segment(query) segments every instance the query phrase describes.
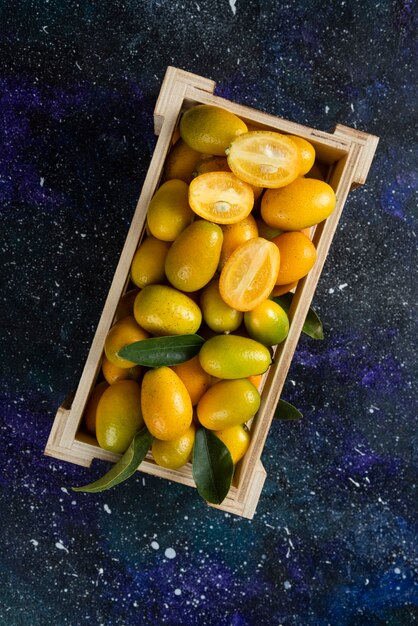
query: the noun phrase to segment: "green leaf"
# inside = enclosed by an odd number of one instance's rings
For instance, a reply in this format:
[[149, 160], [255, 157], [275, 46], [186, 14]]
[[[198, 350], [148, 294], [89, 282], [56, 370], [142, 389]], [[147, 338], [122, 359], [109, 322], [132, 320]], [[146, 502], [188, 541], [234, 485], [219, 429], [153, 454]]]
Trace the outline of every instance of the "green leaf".
[[284, 400], [280, 399], [278, 403], [273, 417], [276, 419], [287, 420], [299, 420], [303, 418], [302, 414], [296, 407]]
[[89, 492], [94, 493], [106, 490], [124, 481], [134, 474], [140, 464], [145, 457], [151, 445], [153, 437], [145, 426], [134, 437], [131, 443], [126, 451], [117, 463], [103, 476], [95, 482], [79, 487], [72, 487], [73, 491]]
[[[319, 317], [313, 308], [310, 308], [309, 310], [303, 326], [302, 331], [309, 336], [314, 339], [320, 340], [324, 339], [323, 326]], [[281, 296], [277, 296], [272, 298], [278, 304], [288, 313], [294, 294], [290, 292]]]
[[121, 357], [141, 365], [149, 367], [157, 367], [175, 365], [193, 358], [199, 351], [205, 340], [197, 334], [188, 334], [186, 335], [166, 336], [146, 339], [133, 343], [122, 348], [118, 353]]
[[234, 467], [231, 455], [226, 445], [210, 431], [202, 427], [198, 429], [195, 439], [193, 454], [193, 475], [199, 495], [205, 500], [213, 504], [220, 504], [225, 498], [230, 488], [234, 471]]

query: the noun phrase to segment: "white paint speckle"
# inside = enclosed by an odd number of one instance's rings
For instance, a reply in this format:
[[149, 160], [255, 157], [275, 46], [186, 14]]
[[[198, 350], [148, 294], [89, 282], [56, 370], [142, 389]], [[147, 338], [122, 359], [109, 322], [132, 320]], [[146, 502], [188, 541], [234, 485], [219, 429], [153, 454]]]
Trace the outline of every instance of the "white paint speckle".
[[39, 543], [37, 540], [33, 539], [30, 540], [30, 541], [33, 545], [36, 550], [38, 548], [36, 547], [40, 544]]
[[107, 504], [104, 504], [103, 507], [106, 513], [111, 514], [111, 510]]
[[45, 179], [46, 178], [42, 177], [40, 179], [40, 186], [43, 187], [44, 185]]
[[230, 7], [233, 14], [234, 16], [236, 13], [236, 1], [238, 0], [229, 0]]
[[354, 447], [354, 450], [360, 454], [361, 456], [365, 456], [365, 453], [364, 453], [360, 450], [358, 448]]
[[174, 594], [177, 596], [180, 596], [182, 592], [181, 593], [181, 589], [177, 588], [174, 590]]
[[396, 567], [395, 569], [394, 567], [394, 573], [397, 574], [401, 574], [401, 572], [400, 568]]
[[165, 557], [169, 559], [174, 559], [176, 556], [176, 551], [172, 548], [167, 548], [165, 551]]
[[158, 550], [160, 546], [159, 546], [158, 542], [154, 541], [152, 541], [150, 545], [151, 545], [151, 546], [154, 550]]
[[330, 109], [331, 108], [327, 105], [325, 105], [325, 113], [328, 114]]
[[345, 289], [348, 285], [347, 283], [344, 283], [339, 285], [339, 289], [341, 290]]
[[290, 589], [292, 585], [291, 584], [287, 579], [284, 583], [284, 587], [286, 590]]
[[59, 541], [55, 543], [55, 546], [57, 549], [66, 551], [66, 553], [69, 553], [69, 550], [65, 547], [61, 541]]
[[95, 584], [96, 588], [98, 586], [100, 577], [103, 576], [104, 572], [104, 570], [103, 568], [99, 568], [98, 571], [98, 575]]

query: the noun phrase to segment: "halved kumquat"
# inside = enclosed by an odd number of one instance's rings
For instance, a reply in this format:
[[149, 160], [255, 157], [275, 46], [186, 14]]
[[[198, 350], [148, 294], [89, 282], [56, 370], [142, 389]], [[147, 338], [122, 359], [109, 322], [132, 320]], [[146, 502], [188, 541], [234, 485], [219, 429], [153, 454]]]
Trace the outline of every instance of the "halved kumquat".
[[300, 170], [300, 160], [298, 147], [290, 138], [277, 132], [265, 131], [252, 131], [239, 136], [232, 141], [227, 153], [228, 165], [236, 176], [250, 184], [270, 188], [277, 188], [282, 187], [290, 183], [298, 177]]
[[247, 241], [236, 248], [226, 262], [221, 272], [219, 284], [219, 288], [222, 299], [230, 306], [240, 311], [247, 311], [254, 308], [269, 296], [276, 282], [280, 265], [280, 255], [278, 246], [261, 237], [257, 237]]
[[193, 211], [200, 217], [217, 224], [230, 224], [238, 222], [249, 215], [254, 205], [254, 194], [250, 185], [236, 177], [233, 173], [216, 171], [218, 172], [210, 172], [197, 176], [191, 183], [189, 187], [189, 204]]

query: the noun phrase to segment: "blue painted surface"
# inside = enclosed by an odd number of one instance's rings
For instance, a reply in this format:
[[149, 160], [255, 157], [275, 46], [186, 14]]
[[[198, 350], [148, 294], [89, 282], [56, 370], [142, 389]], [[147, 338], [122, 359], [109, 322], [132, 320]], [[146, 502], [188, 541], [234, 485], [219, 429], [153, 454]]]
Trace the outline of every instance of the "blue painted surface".
[[[0, 179], [2, 253], [1, 378], [1, 557], [0, 621], [3, 626], [160, 625], [407, 626], [418, 623], [417, 559], [416, 322], [416, 196], [418, 184], [417, 114], [417, 10], [414, 2], [320, 2], [226, 1], [121, 1], [110, 3], [26, 1], [1, 4]], [[165, 69], [169, 64], [212, 78], [225, 97], [326, 131], [340, 122], [382, 137], [366, 186], [351, 193], [313, 304], [324, 320], [326, 339], [319, 343], [302, 337], [283, 394], [304, 412], [301, 423], [274, 423], [262, 459], [269, 475], [253, 522], [208, 509], [193, 490], [139, 474], [113, 491], [95, 495], [73, 494], [69, 488], [103, 474], [105, 463], [95, 462], [91, 471], [42, 456], [57, 405], [78, 380], [105, 299], [154, 146], [152, 112]]]

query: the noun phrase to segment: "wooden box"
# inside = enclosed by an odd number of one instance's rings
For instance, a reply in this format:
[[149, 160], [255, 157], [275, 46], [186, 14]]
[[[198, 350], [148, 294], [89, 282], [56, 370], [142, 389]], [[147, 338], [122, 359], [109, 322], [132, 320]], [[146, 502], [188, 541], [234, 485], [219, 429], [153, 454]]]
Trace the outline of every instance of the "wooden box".
[[[287, 338], [276, 350], [274, 363], [262, 381], [262, 399], [260, 409], [251, 423], [251, 445], [243, 460], [239, 463], [229, 495], [218, 508], [248, 518], [253, 518], [266, 475], [260, 459], [276, 406], [321, 272], [348, 193], [365, 182], [378, 141], [377, 137], [343, 126], [338, 125], [332, 134], [315, 130], [232, 102], [214, 95], [215, 83], [208, 79], [168, 66], [154, 112], [155, 133], [159, 136], [137, 206], [87, 359], [75, 395], [58, 409], [44, 454], [84, 466], [89, 466], [94, 458], [115, 462], [119, 455], [101, 449], [93, 437], [86, 434], [80, 427], [86, 402], [100, 371], [104, 341], [113, 321], [118, 302], [128, 286], [131, 261], [143, 234], [148, 205], [161, 180], [164, 162], [172, 141], [173, 134], [183, 111], [199, 103], [218, 105], [231, 111], [253, 126], [303, 137], [314, 145], [318, 160], [326, 169], [326, 179], [336, 192], [337, 205], [330, 217], [316, 227], [313, 238], [317, 251], [317, 261], [307, 277], [299, 281], [289, 314], [291, 325]], [[190, 463], [179, 470], [169, 470], [156, 465], [150, 455], [139, 466], [138, 470], [194, 487]]]

